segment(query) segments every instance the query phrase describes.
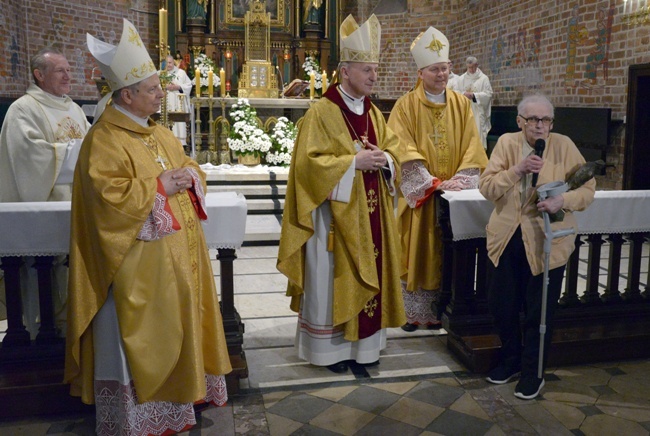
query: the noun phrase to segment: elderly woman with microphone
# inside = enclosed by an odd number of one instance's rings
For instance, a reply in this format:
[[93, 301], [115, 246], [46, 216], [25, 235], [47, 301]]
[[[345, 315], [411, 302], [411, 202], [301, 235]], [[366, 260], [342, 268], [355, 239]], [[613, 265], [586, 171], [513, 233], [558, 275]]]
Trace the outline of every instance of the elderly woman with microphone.
[[[534, 399], [544, 386], [544, 379], [538, 375], [538, 361], [540, 350], [540, 322], [542, 308], [545, 233], [542, 213], [552, 214], [562, 209], [565, 213], [564, 221], [553, 226], [577, 228], [572, 211], [584, 210], [594, 199], [595, 185], [593, 178], [576, 189], [539, 201], [536, 186], [559, 180], [564, 181], [586, 162], [571, 139], [563, 135], [552, 133], [554, 114], [553, 105], [544, 95], [535, 94], [524, 98], [518, 106], [517, 123], [522, 132], [504, 134], [499, 139], [479, 182], [480, 192], [496, 205], [486, 229], [491, 282], [488, 289], [489, 306], [502, 343], [499, 364], [488, 374], [487, 381], [496, 384], [504, 384], [521, 373], [521, 377], [515, 388], [515, 396], [522, 399]], [[541, 360], [545, 364], [551, 339], [554, 314], [560, 294], [566, 264], [575, 247], [575, 233], [553, 241], [550, 255], [547, 290], [544, 345]], [[523, 307], [525, 323], [521, 329], [519, 314]]]

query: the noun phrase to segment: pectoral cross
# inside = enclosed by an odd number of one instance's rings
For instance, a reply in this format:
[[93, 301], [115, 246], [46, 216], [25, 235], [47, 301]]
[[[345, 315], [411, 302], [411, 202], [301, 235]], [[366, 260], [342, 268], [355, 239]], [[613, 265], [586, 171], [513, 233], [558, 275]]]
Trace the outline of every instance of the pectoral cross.
[[164, 171], [165, 169], [166, 171], [166, 167], [164, 162], [164, 158], [162, 156], [158, 155], [157, 159], [156, 157], [156, 162], [158, 162]]
[[360, 138], [362, 142], [363, 147], [365, 148], [368, 140], [368, 137], [367, 132], [368, 134], [367, 130]]

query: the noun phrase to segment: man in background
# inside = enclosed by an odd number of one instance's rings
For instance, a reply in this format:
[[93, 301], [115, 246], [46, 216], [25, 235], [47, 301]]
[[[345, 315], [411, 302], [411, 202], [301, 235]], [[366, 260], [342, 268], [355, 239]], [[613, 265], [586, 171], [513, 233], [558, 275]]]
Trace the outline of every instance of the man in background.
[[477, 58], [473, 56], [469, 56], [466, 60], [467, 71], [459, 77], [454, 83], [452, 89], [462, 94], [472, 102], [472, 109], [479, 134], [482, 142], [483, 148], [487, 150], [487, 136], [491, 128], [491, 108], [493, 92], [490, 83], [489, 78], [480, 70]]
[[449, 78], [447, 83], [447, 87], [453, 90], [455, 88], [455, 84], [458, 79], [460, 76], [454, 73], [453, 70], [453, 61], [449, 60]]
[[[168, 112], [179, 112], [188, 113], [190, 101], [189, 97], [192, 89], [193, 83], [184, 70], [180, 69], [174, 62], [174, 58], [171, 54], [166, 57], [165, 73], [170, 76], [171, 81], [166, 85], [167, 95], [167, 108]], [[173, 126], [173, 134], [180, 140], [181, 144], [186, 145], [187, 131], [187, 127], [185, 122], [175, 122]]]

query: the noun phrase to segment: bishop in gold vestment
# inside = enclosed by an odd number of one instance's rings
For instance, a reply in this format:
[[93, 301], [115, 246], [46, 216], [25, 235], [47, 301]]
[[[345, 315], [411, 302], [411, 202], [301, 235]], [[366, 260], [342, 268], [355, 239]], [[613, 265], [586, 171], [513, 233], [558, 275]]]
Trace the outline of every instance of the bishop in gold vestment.
[[[68, 330], [66, 348], [65, 381], [71, 384], [71, 393], [89, 404], [96, 403], [97, 434], [149, 435], [183, 431], [196, 423], [192, 404], [204, 401], [222, 406], [227, 398], [224, 375], [231, 369], [212, 270], [201, 222], [207, 218], [204, 197], [206, 190], [205, 175], [194, 161], [186, 156], [180, 143], [171, 131], [153, 122], [149, 117], [158, 110], [163, 95], [156, 69], [146, 53], [139, 52], [133, 36], [139, 38], [132, 24], [125, 20], [125, 30], [117, 52], [137, 51], [114, 61], [101, 72], [110, 78], [111, 71], [123, 68], [134, 72], [128, 62], [143, 62], [144, 69], [154, 72], [144, 79], [136, 77], [130, 82], [117, 82], [118, 90], [113, 92], [113, 104], [107, 107], [84, 138], [74, 176], [71, 226]], [[102, 45], [88, 44], [92, 54], [102, 60]], [[125, 77], [114, 73], [113, 78]]]
[[386, 328], [401, 326], [405, 320], [399, 282], [398, 236], [394, 216], [395, 177], [398, 173], [400, 152], [397, 137], [387, 128], [382, 114], [370, 101], [368, 97], [377, 78], [380, 26], [374, 15], [360, 28], [350, 15], [341, 26], [342, 46], [340, 72], [341, 84], [329, 87], [323, 98], [308, 110], [300, 126], [293, 153], [287, 189], [277, 267], [289, 280], [287, 295], [292, 297], [291, 308], [300, 313], [296, 342], [299, 357], [335, 372], [345, 372], [352, 361], [362, 365], [379, 363], [380, 350], [386, 346]]
[[435, 328], [440, 326], [437, 314], [432, 312], [431, 303], [435, 301], [441, 284], [442, 270], [442, 249], [441, 232], [436, 223], [435, 203], [431, 195], [434, 190], [455, 190], [477, 188], [480, 171], [487, 165], [487, 157], [481, 144], [474, 120], [470, 103], [465, 97], [446, 88], [449, 73], [448, 56], [449, 43], [444, 35], [435, 28], [431, 27], [413, 42], [411, 51], [419, 68], [418, 73], [419, 80], [415, 88], [397, 101], [391, 113], [388, 124], [396, 133], [407, 155], [414, 153], [418, 156], [414, 166], [404, 166], [401, 187], [402, 194], [398, 202], [398, 224], [401, 240], [402, 279], [404, 288], [405, 307], [408, 323], [403, 329], [411, 332], [421, 325]]

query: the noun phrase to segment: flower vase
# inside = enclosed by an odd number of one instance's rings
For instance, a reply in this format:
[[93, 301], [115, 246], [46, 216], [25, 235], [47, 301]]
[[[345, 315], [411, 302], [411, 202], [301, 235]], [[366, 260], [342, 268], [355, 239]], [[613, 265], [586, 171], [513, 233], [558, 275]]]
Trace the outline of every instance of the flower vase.
[[255, 166], [260, 164], [261, 162], [261, 158], [259, 155], [251, 154], [241, 154], [243, 155], [238, 155], [238, 163], [248, 166]]

